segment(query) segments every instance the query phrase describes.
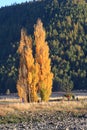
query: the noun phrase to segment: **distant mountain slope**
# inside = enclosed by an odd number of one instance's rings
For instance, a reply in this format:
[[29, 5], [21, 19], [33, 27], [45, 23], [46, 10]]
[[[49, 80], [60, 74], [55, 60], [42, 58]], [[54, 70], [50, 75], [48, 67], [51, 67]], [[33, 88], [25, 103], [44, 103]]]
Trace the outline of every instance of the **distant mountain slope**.
[[83, 0], [82, 1], [76, 0], [43, 0], [41, 1], [31, 2], [27, 2], [23, 4], [20, 4], [2, 8], [0, 10], [0, 92], [4, 92], [9, 88], [12, 92], [16, 91], [15, 87], [17, 78], [18, 71], [19, 57], [17, 53], [17, 50], [20, 38], [20, 34], [21, 28], [26, 28], [28, 32], [28, 34], [33, 34], [33, 27], [39, 17], [41, 19], [46, 30], [47, 34], [47, 39], [50, 49], [50, 54], [52, 61], [52, 70], [54, 73], [54, 77], [53, 90], [57, 90], [64, 87], [64, 88], [72, 87], [70, 86], [74, 85], [74, 89], [87, 89], [87, 3]]

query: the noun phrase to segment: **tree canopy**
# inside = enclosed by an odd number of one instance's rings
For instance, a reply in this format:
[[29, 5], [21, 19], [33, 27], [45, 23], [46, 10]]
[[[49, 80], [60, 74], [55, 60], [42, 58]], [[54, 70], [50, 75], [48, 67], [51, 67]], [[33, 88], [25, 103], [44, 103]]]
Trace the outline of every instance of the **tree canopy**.
[[[13, 92], [16, 91], [15, 86], [17, 79], [19, 63], [19, 57], [17, 51], [19, 45], [20, 37], [20, 31], [23, 27], [27, 29], [29, 35], [31, 34], [32, 35], [32, 39], [34, 39], [34, 37], [33, 33], [34, 29], [33, 27], [39, 17], [41, 19], [45, 28], [47, 33], [46, 38], [46, 40], [49, 46], [50, 55], [52, 62], [51, 61], [52, 69], [53, 74], [54, 72], [53, 91], [60, 89], [62, 85], [67, 84], [71, 90], [72, 86], [75, 89], [87, 89], [87, 1], [85, 0], [41, 0], [43, 1], [28, 2], [8, 7], [1, 8], [0, 11], [0, 91], [5, 93], [6, 89], [10, 89], [12, 93]], [[36, 52], [35, 51], [34, 47], [33, 48], [33, 52]], [[36, 44], [33, 41], [33, 46]]]
[[17, 83], [17, 88], [19, 97], [25, 101], [26, 102], [35, 102], [39, 100], [38, 93], [40, 96], [42, 101], [48, 101], [52, 91], [52, 87], [53, 75], [51, 71], [51, 61], [49, 57], [49, 48], [46, 41], [45, 40], [45, 34], [46, 34], [42, 23], [40, 19], [38, 19], [37, 23], [34, 28], [35, 32], [34, 30], [35, 39], [34, 41], [36, 46], [35, 47], [36, 53], [34, 57], [33, 54], [33, 50], [32, 46], [33, 46], [31, 37], [27, 36], [26, 32], [23, 30], [21, 30], [21, 38], [20, 43], [18, 48], [18, 52], [20, 55], [20, 62], [18, 78]]

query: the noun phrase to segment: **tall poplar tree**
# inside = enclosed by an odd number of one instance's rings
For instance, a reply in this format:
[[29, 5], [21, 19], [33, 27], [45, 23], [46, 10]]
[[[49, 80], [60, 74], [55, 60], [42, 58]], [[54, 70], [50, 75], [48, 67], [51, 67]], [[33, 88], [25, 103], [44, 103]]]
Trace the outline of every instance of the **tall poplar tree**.
[[20, 44], [18, 50], [19, 55], [20, 53], [20, 59], [19, 74], [17, 84], [18, 95], [26, 102], [33, 102], [38, 100], [37, 91], [36, 85], [38, 81], [38, 79], [39, 65], [34, 63], [34, 59], [32, 53], [32, 40], [30, 36], [29, 38], [24, 30], [22, 30], [21, 33], [21, 37]]
[[17, 84], [17, 88], [19, 97], [22, 99], [26, 102], [28, 101], [28, 95], [27, 92], [28, 94], [27, 90], [28, 86], [27, 81], [27, 71], [25, 57], [25, 50], [24, 49], [26, 45], [25, 41], [26, 42], [25, 38], [26, 40], [26, 34], [25, 30], [21, 30], [21, 38], [18, 50], [18, 52], [20, 56], [20, 63], [18, 64], [20, 64], [19, 68], [19, 72]]
[[50, 94], [51, 96], [52, 89], [52, 85], [53, 73], [51, 71], [51, 61], [49, 57], [49, 48], [47, 42], [45, 41], [46, 35], [45, 31], [43, 27], [43, 25], [40, 19], [38, 19], [37, 23], [34, 28], [35, 41], [36, 45], [36, 63], [38, 63], [40, 67], [39, 74], [39, 80], [38, 85], [40, 93], [41, 99], [41, 100], [46, 101], [50, 100], [49, 99]]
[[34, 102], [38, 101], [38, 91], [40, 94], [41, 100], [46, 101], [48, 101], [52, 91], [52, 85], [53, 73], [51, 71], [51, 61], [49, 57], [49, 48], [46, 41], [45, 40], [46, 35], [41, 20], [38, 20], [36, 25], [35, 26], [34, 30], [35, 29], [34, 33], [35, 37], [36, 49], [35, 59], [33, 56], [32, 42], [32, 38], [27, 36], [26, 32], [23, 29], [21, 32], [21, 37], [20, 44], [18, 50], [19, 55], [20, 53], [20, 59], [19, 74], [17, 84], [18, 96], [19, 94], [20, 98], [24, 99], [25, 102]]

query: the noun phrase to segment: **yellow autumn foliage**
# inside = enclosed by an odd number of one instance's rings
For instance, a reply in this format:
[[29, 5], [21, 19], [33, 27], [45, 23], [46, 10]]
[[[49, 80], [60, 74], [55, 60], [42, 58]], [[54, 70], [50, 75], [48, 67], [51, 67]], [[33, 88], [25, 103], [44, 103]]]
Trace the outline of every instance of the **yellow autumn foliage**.
[[49, 100], [49, 96], [51, 95], [52, 89], [52, 85], [53, 73], [51, 71], [51, 64], [50, 66], [51, 61], [49, 57], [49, 48], [47, 42], [45, 40], [46, 35], [45, 31], [43, 27], [43, 25], [40, 19], [36, 22], [38, 23], [36, 24], [34, 29], [35, 29], [34, 33], [35, 37], [36, 49], [36, 62], [40, 65], [39, 80], [38, 86], [39, 86], [40, 95], [42, 100], [47, 101]]
[[20, 55], [20, 60], [19, 75], [17, 84], [17, 88], [19, 97], [24, 99], [24, 101], [31, 102], [37, 101], [38, 100], [37, 93], [36, 85], [38, 81], [38, 75], [37, 75], [39, 71], [38, 70], [38, 66], [34, 63], [34, 59], [32, 53], [32, 40], [30, 36], [29, 38], [24, 30], [24, 33], [22, 29], [21, 33], [21, 37], [20, 44], [18, 50], [18, 51]]
[[48, 44], [45, 40], [46, 34], [42, 24], [41, 20], [38, 20], [37, 23], [34, 28], [35, 41], [34, 41], [36, 45], [36, 50], [35, 59], [33, 56], [32, 42], [32, 38], [28, 36], [27, 37], [26, 31], [22, 29], [21, 31], [21, 35], [20, 44], [18, 50], [19, 55], [20, 53], [20, 60], [19, 73], [18, 77], [17, 86], [18, 94], [20, 98], [24, 99], [25, 102], [34, 102], [38, 101], [38, 92], [40, 93], [41, 99], [41, 100], [46, 101], [48, 101], [52, 91], [52, 85], [53, 73], [51, 71], [51, 59], [49, 57], [49, 49]]

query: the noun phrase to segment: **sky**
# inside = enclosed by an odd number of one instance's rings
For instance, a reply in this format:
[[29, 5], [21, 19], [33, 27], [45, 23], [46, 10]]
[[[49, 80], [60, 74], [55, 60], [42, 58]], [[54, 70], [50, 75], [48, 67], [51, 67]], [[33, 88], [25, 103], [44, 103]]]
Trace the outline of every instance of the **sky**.
[[30, 0], [0, 0], [0, 7], [2, 7], [14, 4], [15, 3], [20, 3], [28, 1], [32, 1]]

